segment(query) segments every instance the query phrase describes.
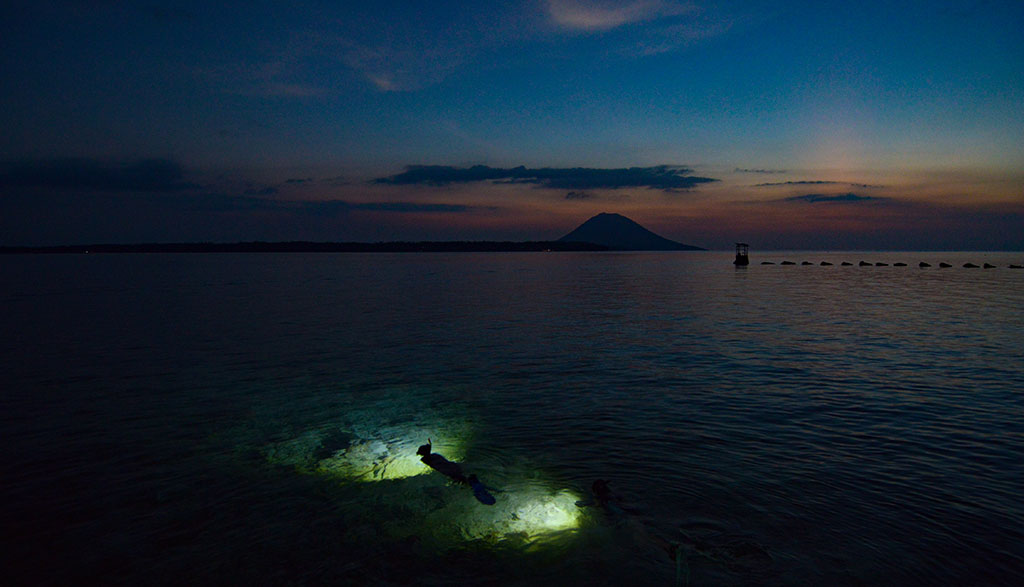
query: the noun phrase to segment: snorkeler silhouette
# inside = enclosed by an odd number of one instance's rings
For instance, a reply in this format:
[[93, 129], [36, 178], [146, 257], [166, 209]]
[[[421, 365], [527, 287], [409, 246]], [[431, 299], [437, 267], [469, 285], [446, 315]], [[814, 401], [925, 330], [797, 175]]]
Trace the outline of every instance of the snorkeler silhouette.
[[631, 511], [622, 505], [619, 497], [613, 494], [608, 481], [598, 478], [591, 486], [592, 498], [575, 502], [578, 507], [600, 506], [615, 524], [624, 529], [638, 542], [647, 542], [664, 552], [676, 565], [676, 585], [689, 585], [690, 574], [689, 557], [695, 555], [724, 566], [733, 572], [740, 573], [758, 583], [757, 578], [770, 572], [774, 561], [770, 552], [756, 541], [744, 536], [724, 534], [695, 538], [680, 529], [680, 541], [670, 541], [654, 533]]
[[612, 518], [626, 525], [631, 532], [640, 539], [648, 541], [662, 550], [673, 560], [677, 559], [679, 546], [651, 533], [646, 525], [620, 504], [620, 500], [612, 493], [609, 482], [603, 479], [598, 479], [593, 482], [591, 487], [592, 499], [576, 501], [576, 506], [583, 507], [595, 505], [599, 506]]
[[494, 505], [497, 500], [488, 492], [486, 487], [480, 482], [476, 475], [465, 476], [460, 465], [447, 459], [440, 454], [431, 452], [432, 444], [428, 437], [428, 443], [419, 447], [417, 454], [421, 456], [421, 461], [430, 467], [459, 483], [470, 486], [477, 500], [486, 505]]
[[598, 505], [608, 514], [614, 516], [624, 515], [628, 513], [618, 502], [618, 498], [612, 494], [609, 482], [603, 479], [597, 479], [592, 484], [591, 488], [592, 498], [585, 500], [580, 500], [576, 501], [576, 506], [582, 507]]
[[598, 479], [593, 482], [591, 489], [597, 504], [606, 509], [613, 508], [615, 509], [609, 513], [622, 513], [623, 511], [619, 507], [614, 504], [609, 484], [609, 482], [603, 479]]

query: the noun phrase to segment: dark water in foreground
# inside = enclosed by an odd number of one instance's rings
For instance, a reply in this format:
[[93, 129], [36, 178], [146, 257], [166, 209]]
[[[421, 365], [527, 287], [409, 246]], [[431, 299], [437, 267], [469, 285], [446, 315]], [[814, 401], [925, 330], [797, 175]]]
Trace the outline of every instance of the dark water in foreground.
[[[1024, 270], [1006, 269], [1021, 253], [761, 254], [748, 269], [734, 269], [727, 253], [461, 254], [132, 255], [14, 256], [0, 258], [3, 459], [0, 463], [0, 518], [4, 580], [20, 584], [184, 584], [494, 584], [891, 585], [1018, 584], [1024, 581]], [[496, 506], [479, 505], [468, 491], [423, 468], [412, 453], [425, 439], [496, 489]], [[608, 479], [628, 513], [616, 516], [575, 505], [596, 478]], [[766, 258], [836, 262], [833, 267], [757, 265]], [[907, 261], [911, 267], [840, 267], [839, 261]], [[915, 267], [919, 260], [953, 262], [949, 269]], [[997, 269], [963, 269], [965, 261], [994, 263]]]

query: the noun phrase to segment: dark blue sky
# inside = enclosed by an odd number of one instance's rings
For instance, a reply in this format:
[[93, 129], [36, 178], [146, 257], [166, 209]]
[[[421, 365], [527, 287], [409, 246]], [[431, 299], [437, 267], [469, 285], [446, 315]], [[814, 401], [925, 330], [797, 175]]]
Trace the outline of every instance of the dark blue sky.
[[[716, 2], [535, 0], [505, 3], [315, 3], [133, 3], [112, 1], [18, 2], [0, 9], [0, 128], [0, 244], [44, 244], [149, 240], [555, 239], [598, 211], [621, 212], [669, 237], [714, 249], [743, 238], [762, 248], [1024, 248], [1024, 4], [1017, 2]], [[431, 180], [411, 181], [408, 166], [439, 166]], [[474, 165], [491, 170], [476, 179], [467, 173]]]

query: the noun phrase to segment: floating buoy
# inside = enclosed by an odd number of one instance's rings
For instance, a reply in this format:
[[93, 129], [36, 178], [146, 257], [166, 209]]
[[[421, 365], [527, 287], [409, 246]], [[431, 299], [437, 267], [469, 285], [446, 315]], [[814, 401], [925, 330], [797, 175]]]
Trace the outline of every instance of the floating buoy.
[[866, 266], [870, 266], [872, 264], [864, 261], [861, 261], [858, 265], [862, 267]]
[[776, 264], [774, 262], [766, 261], [762, 261], [761, 264], [764, 265], [772, 265]]
[[979, 268], [979, 266], [969, 262], [963, 265], [964, 268]]
[[833, 264], [829, 262], [825, 261], [823, 261], [819, 264], [822, 266], [832, 266]]
[[881, 262], [877, 262], [876, 261], [875, 266], [887, 266], [890, 264]]
[[902, 262], [898, 262], [893, 264], [894, 266], [903, 267], [907, 266], [907, 264]]
[[851, 266], [852, 264], [852, 263], [845, 261], [840, 264], [843, 266]]
[[987, 269], [991, 268], [995, 268], [995, 266], [991, 264], [987, 263], [984, 263], [983, 267]]
[[795, 262], [789, 261], [785, 261], [781, 262], [781, 265], [795, 265]]
[[812, 265], [814, 264], [808, 261], [805, 261], [800, 264], [802, 265]]
[[922, 262], [919, 263], [919, 267], [923, 268], [927, 267], [931, 267], [932, 266], [928, 263], [922, 261]]
[[947, 268], [952, 267], [952, 265], [948, 263], [942, 262], [939, 264], [940, 268]]

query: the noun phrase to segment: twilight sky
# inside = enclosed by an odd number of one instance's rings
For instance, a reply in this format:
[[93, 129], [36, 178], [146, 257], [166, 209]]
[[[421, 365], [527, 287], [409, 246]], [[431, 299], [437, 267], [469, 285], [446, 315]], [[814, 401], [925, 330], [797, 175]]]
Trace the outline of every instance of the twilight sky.
[[1018, 0], [983, 2], [846, 1], [842, 2], [619, 0], [530, 0], [503, 2], [149, 2], [16, 0], [0, 9], [0, 245], [266, 240], [545, 240], [558, 238], [599, 211], [622, 213], [668, 238], [709, 248], [726, 248], [743, 239], [757, 249], [1024, 249], [1024, 4]]

